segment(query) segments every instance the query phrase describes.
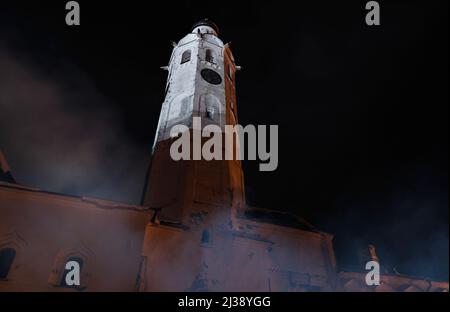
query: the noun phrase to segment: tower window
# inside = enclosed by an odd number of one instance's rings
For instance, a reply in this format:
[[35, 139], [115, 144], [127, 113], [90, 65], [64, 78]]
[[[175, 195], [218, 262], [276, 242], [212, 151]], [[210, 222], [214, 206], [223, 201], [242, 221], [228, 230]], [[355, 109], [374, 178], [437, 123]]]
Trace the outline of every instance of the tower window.
[[10, 248], [5, 248], [0, 250], [0, 279], [6, 279], [13, 263], [14, 259], [16, 255], [16, 251], [14, 249]]
[[206, 49], [205, 54], [205, 61], [212, 63], [214, 63], [214, 57], [213, 53], [211, 49]]
[[210, 242], [210, 234], [208, 230], [203, 230], [202, 232], [202, 236], [201, 240], [202, 244], [209, 244]]
[[214, 113], [213, 108], [207, 108], [206, 114], [207, 118], [208, 118], [212, 120], [214, 119]]
[[68, 285], [66, 281], [66, 277], [70, 270], [65, 268], [65, 266], [68, 262], [73, 261], [77, 262], [79, 266], [80, 271], [80, 275], [83, 267], [84, 261], [79, 257], [70, 257], [64, 264], [64, 271], [61, 278], [60, 285], [61, 287], [72, 288], [77, 288], [80, 286], [74, 285]]
[[187, 50], [183, 52], [180, 64], [183, 64], [190, 61], [191, 57], [191, 50]]
[[231, 81], [233, 81], [233, 70], [231, 66], [228, 66], [228, 76]]

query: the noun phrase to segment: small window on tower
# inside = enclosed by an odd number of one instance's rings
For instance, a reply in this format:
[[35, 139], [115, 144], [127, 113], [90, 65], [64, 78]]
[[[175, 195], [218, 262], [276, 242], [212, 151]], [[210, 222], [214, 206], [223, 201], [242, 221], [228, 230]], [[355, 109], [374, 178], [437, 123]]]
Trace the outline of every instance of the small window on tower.
[[212, 246], [212, 242], [211, 231], [208, 229], [206, 229], [202, 231], [201, 240], [201, 246], [204, 247], [210, 247]]
[[207, 108], [207, 110], [206, 114], [207, 118], [211, 119], [212, 121], [214, 118], [214, 112], [213, 108], [209, 107], [211, 108]]
[[202, 242], [203, 244], [207, 244], [210, 243], [210, 235], [208, 230], [203, 230], [202, 235]]
[[228, 66], [228, 76], [231, 81], [233, 81], [233, 71], [232, 66]]
[[183, 64], [190, 61], [191, 57], [191, 51], [189, 50], [187, 50], [183, 52], [180, 64]]
[[206, 49], [205, 54], [205, 59], [207, 62], [214, 63], [214, 56], [212, 50], [208, 49]]

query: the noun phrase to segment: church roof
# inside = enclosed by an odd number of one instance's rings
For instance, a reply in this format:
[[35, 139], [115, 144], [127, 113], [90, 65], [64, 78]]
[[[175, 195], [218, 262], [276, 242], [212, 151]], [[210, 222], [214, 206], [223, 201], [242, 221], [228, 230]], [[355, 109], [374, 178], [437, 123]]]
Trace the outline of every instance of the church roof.
[[316, 231], [315, 227], [311, 224], [305, 220], [292, 214], [286, 212], [273, 210], [264, 209], [252, 207], [247, 207], [242, 217], [259, 222], [272, 224], [289, 227], [310, 231]]

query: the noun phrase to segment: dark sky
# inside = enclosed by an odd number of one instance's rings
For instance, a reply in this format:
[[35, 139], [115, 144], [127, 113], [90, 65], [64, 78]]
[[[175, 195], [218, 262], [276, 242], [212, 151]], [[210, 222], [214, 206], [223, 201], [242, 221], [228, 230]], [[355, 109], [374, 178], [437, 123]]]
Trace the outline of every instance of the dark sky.
[[237, 63], [243, 67], [237, 78], [238, 115], [241, 124], [279, 124], [279, 168], [274, 172], [258, 172], [258, 162], [245, 162], [247, 200], [254, 206], [288, 211], [305, 218], [318, 227], [335, 235], [337, 257], [343, 267], [355, 264], [357, 248], [370, 242], [375, 244], [382, 262], [402, 273], [448, 280], [448, 1], [381, 1], [381, 27], [368, 27], [365, 23], [365, 1], [314, 1], [294, 5], [280, 2], [168, 1], [155, 5], [148, 1], [81, 1], [81, 27], [65, 26], [65, 1], [36, 1], [27, 3], [21, 1], [16, 4], [0, 4], [0, 147], [7, 157], [17, 180], [24, 184], [70, 194], [94, 196], [135, 203], [139, 200], [162, 101], [166, 75], [159, 67], [167, 64], [171, 50], [170, 40], [177, 41], [185, 35], [195, 21], [207, 17], [218, 23], [223, 41], [230, 42]]

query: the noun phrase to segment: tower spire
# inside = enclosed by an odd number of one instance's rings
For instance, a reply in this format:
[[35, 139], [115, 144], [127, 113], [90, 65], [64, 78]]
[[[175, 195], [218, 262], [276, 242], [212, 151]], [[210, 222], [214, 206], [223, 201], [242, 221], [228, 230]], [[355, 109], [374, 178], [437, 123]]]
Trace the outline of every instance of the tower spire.
[[219, 36], [219, 29], [217, 25], [213, 22], [207, 18], [205, 18], [193, 24], [192, 31], [194, 33], [211, 33], [215, 35], [215, 36]]

